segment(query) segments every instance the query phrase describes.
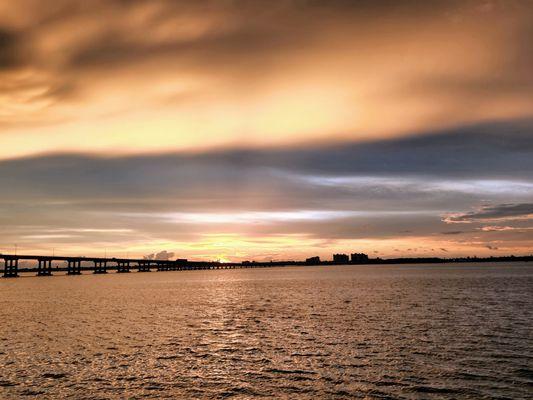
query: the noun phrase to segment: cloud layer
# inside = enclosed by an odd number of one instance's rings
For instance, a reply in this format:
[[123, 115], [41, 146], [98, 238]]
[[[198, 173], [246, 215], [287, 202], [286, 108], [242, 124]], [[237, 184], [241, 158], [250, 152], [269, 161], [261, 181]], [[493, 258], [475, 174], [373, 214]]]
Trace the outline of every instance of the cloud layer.
[[264, 1], [236, 1], [100, 0], [90, 1], [56, 0], [50, 1], [24, 0], [0, 3], [0, 159], [59, 151], [122, 154], [185, 150], [201, 150], [245, 144], [256, 147], [321, 140], [336, 141], [356, 141], [398, 136], [481, 121], [531, 116], [533, 88], [531, 34], [533, 7], [526, 1], [387, 1], [335, 1], [283, 0], [266, 6]]
[[4, 188], [0, 204], [0, 241], [42, 250], [53, 246], [71, 252], [84, 252], [100, 248], [114, 249], [121, 254], [128, 252], [146, 254], [157, 249], [183, 257], [200, 258], [302, 257], [312, 251], [324, 256], [333, 251], [363, 250], [376, 255], [443, 255], [528, 253], [533, 236], [531, 215], [533, 194], [533, 148], [530, 141], [531, 121], [521, 120], [462, 127], [409, 137], [369, 142], [272, 149], [232, 149], [191, 154], [173, 153], [146, 156], [108, 157], [69, 154], [41, 156], [0, 162], [0, 187]]
[[93, 254], [107, 250], [109, 254], [207, 259], [262, 259], [301, 258], [314, 254], [328, 256], [333, 252], [364, 251], [374, 255], [453, 255], [529, 253], [532, 239], [531, 208], [533, 201], [533, 4], [518, 0], [499, 1], [281, 0], [273, 2], [246, 0], [20, 0], [0, 2], [0, 251], [11, 251], [16, 242], [24, 252]]
[[[520, 204], [501, 204], [493, 206], [482, 206], [479, 210], [460, 214], [453, 215], [447, 218], [445, 222], [454, 223], [490, 222], [496, 221], [523, 220], [533, 220], [533, 203], [522, 203]], [[496, 227], [492, 226], [482, 230], [500, 230], [504, 231], [513, 229], [510, 227], [506, 226], [499, 229]]]

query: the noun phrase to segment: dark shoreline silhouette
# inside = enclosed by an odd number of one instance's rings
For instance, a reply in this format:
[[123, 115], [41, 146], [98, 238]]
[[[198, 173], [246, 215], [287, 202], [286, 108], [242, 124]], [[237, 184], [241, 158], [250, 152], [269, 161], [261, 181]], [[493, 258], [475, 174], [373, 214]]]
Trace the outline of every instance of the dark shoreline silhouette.
[[494, 262], [528, 262], [533, 261], [533, 255], [525, 256], [519, 256], [509, 255], [511, 256], [487, 257], [460, 257], [450, 258], [428, 257], [408, 257], [384, 259], [380, 258], [370, 258], [364, 261], [357, 261], [339, 262], [328, 260], [322, 260], [317, 262], [297, 261], [285, 261], [257, 262], [251, 261], [244, 265], [264, 264], [277, 265], [303, 265], [307, 266], [314, 265], [368, 265], [391, 264], [422, 264], [445, 263]]
[[[385, 264], [427, 264], [450, 263], [501, 262], [528, 262], [533, 261], [533, 255], [525, 256], [473, 257], [440, 258], [436, 257], [411, 257], [386, 259], [378, 258], [368, 258], [364, 253], [354, 253], [351, 259], [342, 254], [335, 254], [332, 261], [323, 261], [318, 257], [312, 257], [302, 261], [287, 260], [262, 262], [252, 261], [244, 261], [239, 263], [192, 261], [184, 259], [170, 260], [81, 257], [0, 254], [0, 258], [3, 262], [3, 267], [0, 271], [3, 277], [17, 277], [20, 272], [37, 272], [37, 276], [50, 276], [54, 272], [65, 272], [69, 275], [79, 275], [84, 271], [91, 271], [96, 274], [104, 274], [111, 270], [121, 273], [129, 273], [133, 268], [140, 272], [150, 272], [153, 268], [157, 271], [206, 270], [217, 269], [254, 268], [262, 268], [280, 266], [372, 265]], [[29, 267], [19, 266], [19, 260], [37, 261], [36, 267]], [[51, 264], [59, 261], [66, 265], [60, 266]]]

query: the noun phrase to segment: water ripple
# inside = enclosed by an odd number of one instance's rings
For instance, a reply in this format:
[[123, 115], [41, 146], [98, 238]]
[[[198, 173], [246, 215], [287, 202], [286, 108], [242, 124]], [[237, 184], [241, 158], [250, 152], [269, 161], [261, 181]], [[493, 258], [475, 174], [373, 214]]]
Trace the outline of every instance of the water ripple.
[[39, 398], [107, 399], [140, 398], [244, 398], [261, 397], [283, 399], [301, 398], [368, 399], [529, 399], [533, 385], [533, 269], [532, 265], [495, 265], [328, 267], [177, 272], [173, 273], [86, 275], [79, 279], [60, 275], [51, 279], [27, 278], [0, 282], [0, 399]]

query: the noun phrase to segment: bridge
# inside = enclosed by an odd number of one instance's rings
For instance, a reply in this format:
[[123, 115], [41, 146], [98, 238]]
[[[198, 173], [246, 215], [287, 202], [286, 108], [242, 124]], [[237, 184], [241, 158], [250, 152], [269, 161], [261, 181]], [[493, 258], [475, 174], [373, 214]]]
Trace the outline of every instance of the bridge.
[[[0, 269], [2, 276], [7, 278], [18, 277], [20, 273], [35, 272], [37, 276], [50, 276], [55, 272], [64, 272], [68, 275], [79, 275], [86, 271], [96, 274], [105, 274], [111, 271], [119, 273], [128, 273], [134, 269], [138, 272], [163, 271], [201, 270], [268, 267], [281, 265], [277, 263], [233, 263], [205, 262], [182, 260], [166, 260], [144, 259], [116, 258], [88, 257], [53, 256], [0, 254], [0, 260], [3, 260], [3, 270]], [[20, 261], [33, 261], [33, 266], [22, 266]], [[62, 265], [57, 265], [58, 261]]]

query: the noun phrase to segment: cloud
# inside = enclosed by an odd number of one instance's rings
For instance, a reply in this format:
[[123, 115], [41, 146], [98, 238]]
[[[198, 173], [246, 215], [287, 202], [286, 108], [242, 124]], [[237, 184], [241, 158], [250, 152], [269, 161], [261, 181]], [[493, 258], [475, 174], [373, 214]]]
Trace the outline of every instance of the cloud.
[[0, 70], [10, 69], [18, 66], [22, 64], [21, 55], [19, 51], [18, 52], [19, 40], [17, 34], [4, 29], [0, 29]]
[[[440, 215], [472, 207], [485, 201], [524, 203], [531, 198], [533, 183], [526, 172], [533, 169], [533, 151], [529, 138], [529, 122], [487, 124], [404, 138], [361, 143], [351, 142], [318, 147], [314, 145], [264, 149], [233, 149], [195, 153], [167, 153], [158, 155], [118, 157], [103, 157], [75, 154], [52, 155], [0, 161], [0, 187], [9, 187], [0, 200], [0, 218], [4, 226], [42, 224], [49, 228], [73, 228], [105, 230], [101, 232], [71, 232], [82, 242], [96, 236], [102, 239], [121, 236], [120, 240], [143, 237], [143, 232], [183, 240], [196, 236], [209, 225], [225, 226], [224, 231], [241, 230], [247, 225], [264, 234], [304, 232], [336, 238], [429, 234], [443, 232]], [[187, 231], [173, 232], [172, 221], [188, 224]], [[465, 220], [476, 216], [462, 213], [449, 219]], [[92, 222], [87, 226], [77, 226], [80, 221]], [[120, 233], [111, 230], [131, 229]], [[483, 131], [488, 135], [481, 141]], [[336, 227], [329, 222], [337, 220]]]
[[504, 232], [517, 231], [524, 232], [529, 230], [533, 230], [533, 227], [517, 226], [484, 226], [480, 228], [478, 228], [478, 229], [485, 232]]
[[[0, 201], [0, 242], [16, 242], [23, 246], [70, 248], [77, 255], [89, 248], [115, 248], [120, 256], [139, 246], [138, 254], [148, 254], [153, 247], [181, 254], [179, 247], [169, 247], [171, 243], [206, 245], [216, 247], [216, 238], [206, 244], [206, 235], [241, 235], [247, 242], [230, 246], [266, 246], [274, 240], [284, 243], [297, 234], [300, 241], [325, 249], [339, 242], [358, 240], [434, 240], [433, 248], [445, 248], [452, 254], [457, 254], [457, 246], [485, 246], [477, 236], [519, 246], [526, 246], [532, 230], [495, 231], [475, 229], [447, 231], [440, 215], [450, 215], [457, 220], [473, 220], [496, 210], [484, 209], [469, 213], [456, 213], [489, 202], [503, 205], [501, 212], [512, 213], [504, 207], [530, 203], [532, 182], [526, 171], [532, 170], [533, 151], [529, 139], [529, 123], [523, 120], [463, 127], [400, 139], [378, 140], [372, 142], [313, 145], [264, 149], [244, 148], [192, 153], [166, 153], [157, 155], [101, 157], [77, 154], [60, 154], [0, 161], [0, 186], [6, 188]], [[516, 228], [519, 221], [513, 220], [512, 226]]]
[[[358, 144], [348, 143], [318, 147], [312, 146], [263, 150], [249, 149], [123, 157], [100, 157], [72, 154], [25, 158], [0, 162], [0, 186], [12, 188], [4, 192], [0, 203], [4, 224], [11, 225], [34, 220], [53, 224], [53, 214], [69, 226], [79, 219], [97, 221], [104, 224], [85, 228], [134, 229], [133, 237], [144, 230], [166, 229], [158, 215], [173, 215], [195, 227], [172, 237], [189, 237], [196, 234], [205, 221], [227, 221], [236, 230], [234, 222], [248, 220], [258, 223], [286, 219], [293, 232], [301, 227], [296, 218], [310, 215], [321, 216], [327, 221], [340, 216], [347, 219], [346, 225], [336, 230], [326, 225], [302, 226], [306, 230], [337, 236], [362, 235], [361, 224], [353, 223], [353, 217], [361, 221], [380, 215], [398, 222], [398, 226], [376, 228], [367, 231], [367, 235], [391, 235], [414, 226], [419, 227], [413, 234], [444, 231], [438, 224], [441, 215], [470, 208], [490, 199], [495, 203], [513, 202], [522, 203], [531, 198], [533, 184], [526, 172], [533, 169], [533, 150], [525, 138], [527, 130], [513, 129], [514, 124], [500, 124], [499, 135], [494, 126], [458, 129], [452, 132]], [[476, 147], [479, 131], [493, 130], [491, 137]], [[426, 223], [425, 216], [431, 216], [430, 229], [423, 228], [417, 221]], [[465, 152], [455, 152], [461, 142], [465, 144]], [[492, 162], [485, 161], [487, 153], [493, 155]], [[505, 139], [514, 144], [501, 145]], [[274, 229], [284, 230], [275, 223]], [[134, 218], [126, 215], [141, 215]]]
[[[459, 126], [442, 130], [419, 132], [415, 135], [395, 139], [367, 141], [363, 143], [346, 141], [332, 144], [324, 142], [319, 145], [291, 146], [284, 150], [240, 150], [212, 153], [218, 160], [238, 162], [242, 164], [258, 166], [277, 167], [298, 173], [321, 176], [336, 175], [343, 179], [352, 176], [377, 175], [391, 176], [406, 175], [451, 177], [488, 178], [496, 181], [498, 177], [519, 179], [524, 178], [527, 183], [529, 176], [528, 171], [533, 169], [531, 136], [533, 135], [533, 120], [523, 119]], [[445, 186], [446, 182], [436, 181], [445, 191], [451, 188]], [[502, 187], [495, 182], [495, 186]]]
[[0, 96], [1, 158], [62, 151], [120, 154], [234, 146], [243, 142], [259, 147], [324, 140], [359, 141], [377, 137], [402, 136], [410, 132], [424, 133], [436, 127], [531, 116], [531, 25], [533, 7], [525, 2], [495, 3], [489, 8], [484, 1], [393, 2], [387, 1], [277, 1], [275, 5], [257, 1], [94, 1], [88, 2], [56, 0], [45, 3], [33, 0], [5, 2], [0, 6]]
[[494, 206], [485, 206], [476, 211], [460, 214], [456, 214], [447, 216], [444, 221], [448, 223], [464, 223], [511, 220], [524, 219], [528, 220], [533, 219], [533, 203], [524, 203], [520, 204], [502, 204]]
[[153, 253], [143, 256], [144, 259], [149, 260], [169, 260], [173, 258], [175, 254], [174, 252], [168, 252], [164, 250], [157, 253]]

